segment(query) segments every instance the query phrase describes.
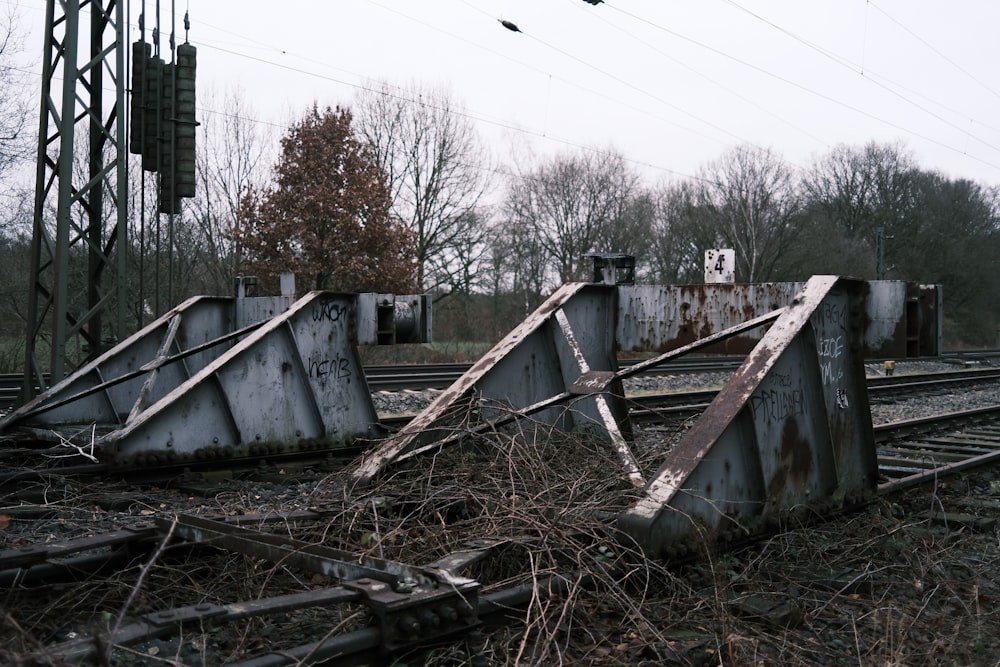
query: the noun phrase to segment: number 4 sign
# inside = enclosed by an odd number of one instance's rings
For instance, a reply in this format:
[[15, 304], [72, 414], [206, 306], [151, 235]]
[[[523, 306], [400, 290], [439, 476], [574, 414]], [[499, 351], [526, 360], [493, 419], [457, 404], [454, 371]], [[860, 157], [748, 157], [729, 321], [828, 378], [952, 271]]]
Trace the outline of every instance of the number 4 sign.
[[710, 249], [705, 251], [705, 260], [704, 271], [706, 283], [731, 283], [735, 282], [735, 251], [731, 249]]

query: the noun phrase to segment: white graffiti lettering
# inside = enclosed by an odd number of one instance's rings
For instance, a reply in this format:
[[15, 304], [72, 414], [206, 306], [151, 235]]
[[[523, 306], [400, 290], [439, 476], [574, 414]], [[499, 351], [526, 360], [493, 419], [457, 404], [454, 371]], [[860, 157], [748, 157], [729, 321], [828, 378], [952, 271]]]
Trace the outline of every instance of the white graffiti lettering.
[[837, 337], [822, 338], [818, 340], [818, 353], [820, 357], [837, 358], [841, 357], [844, 351], [843, 336], [835, 336]]

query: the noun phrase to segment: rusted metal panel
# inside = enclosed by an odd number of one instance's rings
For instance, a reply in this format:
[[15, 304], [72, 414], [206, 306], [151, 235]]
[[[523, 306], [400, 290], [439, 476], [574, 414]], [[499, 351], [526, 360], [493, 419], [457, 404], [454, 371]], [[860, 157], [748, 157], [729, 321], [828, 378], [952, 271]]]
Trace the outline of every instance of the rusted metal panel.
[[[675, 286], [620, 286], [621, 313], [616, 336], [618, 352], [662, 352], [681, 347], [786, 305], [799, 293], [805, 283], [784, 283], [679, 285]], [[940, 353], [941, 328], [940, 285], [921, 286], [901, 281], [869, 281], [870, 289], [863, 302], [867, 320], [863, 339], [864, 353], [869, 358], [910, 358], [918, 356], [932, 356]], [[763, 336], [766, 326], [702, 349], [704, 353], [743, 355], [749, 353]]]
[[907, 283], [902, 281], [871, 281], [870, 286], [870, 297], [866, 303], [867, 322], [865, 340], [868, 355], [874, 358], [905, 358], [907, 354], [907, 324], [908, 318], [907, 305], [910, 291]]
[[849, 497], [874, 491], [877, 470], [862, 355], [864, 283], [824, 276], [813, 278], [791, 302], [716, 399], [679, 442], [649, 482], [643, 499], [619, 517], [619, 527], [650, 553], [669, 556], [688, 552], [691, 542], [730, 531], [754, 531], [798, 507], [824, 509]]
[[871, 358], [913, 358], [939, 355], [941, 351], [943, 312], [941, 305], [942, 285], [921, 285], [900, 281], [870, 281], [870, 292], [865, 304], [867, 323], [865, 335], [865, 355]]
[[[689, 344], [786, 305], [802, 287], [801, 283], [764, 283], [760, 284], [719, 284], [664, 286], [632, 286], [619, 288], [620, 310], [616, 339], [619, 352], [663, 352]], [[763, 327], [707, 348], [703, 352], [721, 354], [746, 354], [755, 346], [765, 331]]]

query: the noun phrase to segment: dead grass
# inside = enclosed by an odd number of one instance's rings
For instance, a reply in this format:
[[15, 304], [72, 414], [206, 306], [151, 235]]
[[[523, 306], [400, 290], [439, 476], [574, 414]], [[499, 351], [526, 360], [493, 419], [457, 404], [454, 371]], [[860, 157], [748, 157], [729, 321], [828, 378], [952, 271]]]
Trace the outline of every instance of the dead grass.
[[[996, 485], [988, 472], [944, 482], [932, 494], [920, 489], [821, 524], [784, 526], [758, 544], [722, 553], [709, 541], [691, 562], [670, 564], [652, 561], [614, 532], [614, 518], [639, 495], [623, 477], [616, 453], [582, 433], [569, 436], [527, 421], [520, 429], [470, 437], [463, 445], [423, 456], [363, 489], [354, 488], [339, 475], [292, 488], [273, 488], [253, 482], [224, 482], [215, 498], [194, 499], [156, 489], [136, 494], [131, 507], [112, 512], [93, 507], [93, 489], [43, 489], [54, 501], [55, 515], [35, 523], [34, 539], [61, 538], [109, 528], [129, 517], [178, 512], [260, 514], [312, 507], [331, 512], [322, 524], [282, 525], [274, 530], [358, 552], [414, 564], [430, 563], [483, 537], [498, 540], [501, 546], [466, 574], [483, 583], [482, 595], [524, 585], [534, 592], [528, 604], [511, 612], [517, 624], [484, 628], [470, 655], [464, 642], [427, 648], [399, 657], [404, 665], [857, 665], [994, 665], [1000, 663], [1000, 588], [995, 581], [1000, 562], [997, 529], [930, 523], [923, 511], [968, 511], [969, 497], [993, 496]], [[225, 552], [153, 544], [117, 572], [61, 588], [13, 589], [4, 592], [0, 656], [11, 665], [72, 633], [102, 633], [120, 617], [123, 624], [150, 611], [206, 601], [231, 602], [331, 584], [312, 575]], [[115, 664], [213, 664], [311, 640], [334, 628], [349, 630], [369, 622], [362, 609], [316, 610], [284, 619], [260, 619], [188, 633], [171, 654], [150, 655], [146, 649], [114, 649]], [[1000, 501], [975, 508], [980, 517], [1000, 517]], [[663, 451], [639, 451], [646, 469], [654, 467]]]
[[[484, 593], [519, 585], [539, 586], [558, 575], [566, 588], [552, 595], [538, 594], [520, 614], [521, 625], [489, 634], [486, 650], [490, 664], [848, 665], [930, 665], [997, 664], [1000, 659], [1000, 593], [993, 575], [1000, 559], [996, 532], [976, 532], [961, 526], [933, 526], [919, 516], [921, 511], [949, 509], [971, 493], [991, 493], [989, 480], [929, 496], [925, 489], [822, 524], [786, 525], [761, 543], [722, 554], [708, 541], [693, 562], [669, 565], [653, 562], [615, 533], [613, 518], [636, 498], [614, 453], [584, 435], [567, 437], [530, 423], [518, 432], [493, 433], [423, 458], [363, 492], [352, 491], [353, 505], [325, 529], [376, 556], [416, 563], [433, 561], [479, 537], [503, 539], [505, 547], [469, 574], [484, 584]], [[344, 492], [333, 482], [317, 490], [317, 494]], [[663, 451], [643, 453], [657, 461]]]

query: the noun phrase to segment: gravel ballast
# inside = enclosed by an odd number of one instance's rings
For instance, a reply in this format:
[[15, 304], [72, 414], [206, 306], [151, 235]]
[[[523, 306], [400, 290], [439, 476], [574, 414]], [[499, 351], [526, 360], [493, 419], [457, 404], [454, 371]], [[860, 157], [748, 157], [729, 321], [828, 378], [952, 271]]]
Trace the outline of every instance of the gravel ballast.
[[[873, 424], [878, 425], [895, 421], [983, 407], [1000, 404], [1000, 383], [978, 389], [963, 389], [951, 393], [905, 396], [891, 402], [879, 402], [871, 406]], [[688, 374], [654, 375], [632, 378], [625, 381], [625, 389], [628, 394], [720, 388], [730, 379], [732, 373], [708, 373]], [[408, 390], [395, 392], [378, 392], [372, 395], [377, 412], [382, 416], [394, 415], [417, 414], [433, 401], [441, 392], [437, 390]], [[955, 370], [955, 366], [949, 363], [920, 361], [916, 362], [896, 362], [895, 375], [908, 375]], [[880, 376], [884, 373], [880, 364], [868, 364], [865, 371], [869, 377]]]

